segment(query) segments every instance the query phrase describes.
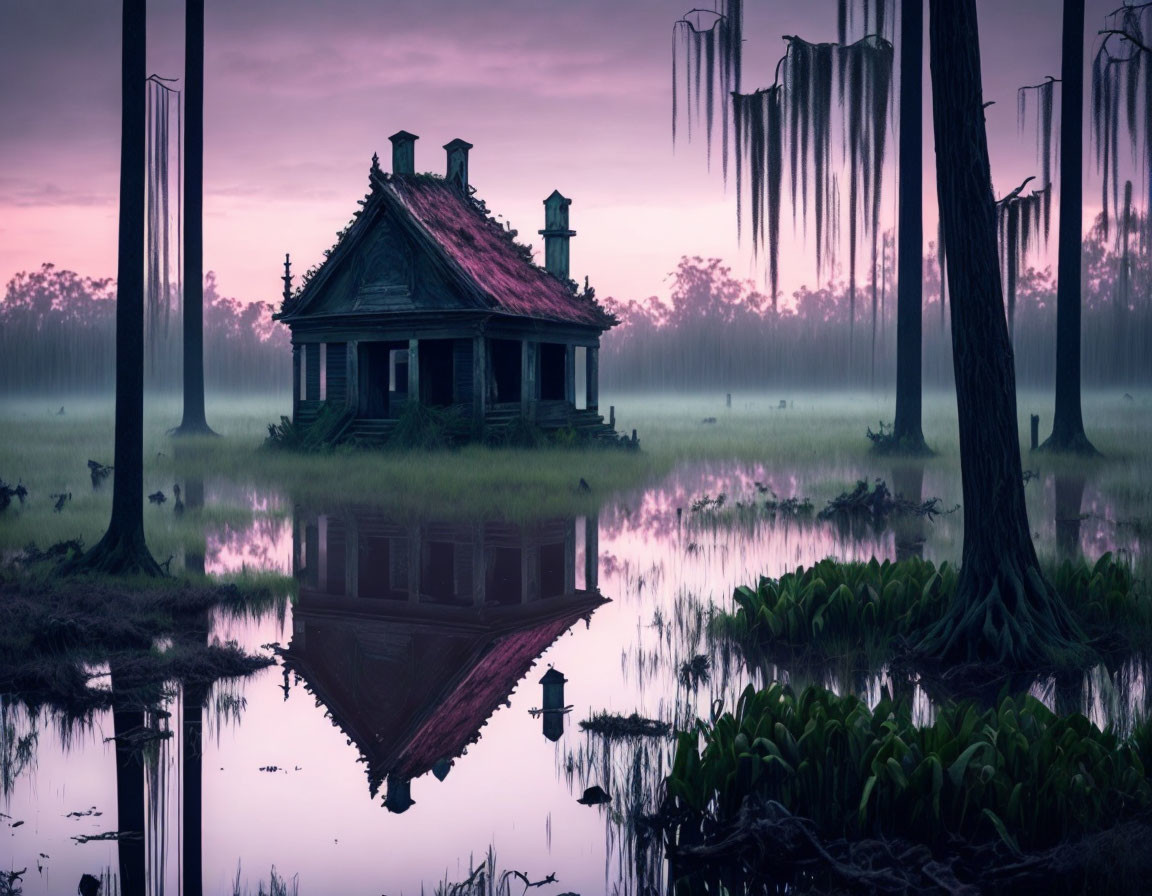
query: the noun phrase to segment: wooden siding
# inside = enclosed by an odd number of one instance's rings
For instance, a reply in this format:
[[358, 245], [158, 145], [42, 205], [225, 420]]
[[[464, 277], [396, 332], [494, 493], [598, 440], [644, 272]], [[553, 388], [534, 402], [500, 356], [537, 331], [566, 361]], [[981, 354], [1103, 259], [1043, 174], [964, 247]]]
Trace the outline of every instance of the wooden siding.
[[327, 343], [326, 358], [326, 400], [339, 403], [344, 403], [347, 395], [347, 343]]
[[320, 401], [320, 343], [310, 343], [305, 345], [305, 390], [304, 401]]
[[452, 353], [453, 375], [453, 403], [470, 403], [473, 399], [473, 363], [472, 359], [473, 349], [472, 340], [458, 339], [453, 342]]

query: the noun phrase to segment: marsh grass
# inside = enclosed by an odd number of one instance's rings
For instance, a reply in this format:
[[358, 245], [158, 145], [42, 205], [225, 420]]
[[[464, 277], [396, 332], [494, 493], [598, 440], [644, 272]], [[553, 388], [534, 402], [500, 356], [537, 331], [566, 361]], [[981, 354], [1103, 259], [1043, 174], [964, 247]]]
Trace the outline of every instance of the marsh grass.
[[[318, 454], [260, 451], [269, 425], [291, 409], [287, 394], [217, 397], [209, 404], [213, 427], [222, 437], [173, 440], [167, 432], [179, 419], [179, 401], [157, 397], [147, 403], [145, 426], [145, 493], [163, 490], [171, 500], [144, 508], [148, 542], [157, 560], [203, 549], [204, 532], [243, 527], [259, 516], [283, 520], [294, 501], [319, 506], [360, 502], [386, 504], [399, 517], [433, 516], [450, 506], [456, 516], [522, 521], [545, 516], [586, 514], [616, 494], [651, 484], [679, 463], [721, 461], [769, 465], [807, 479], [806, 492], [819, 506], [863, 477], [889, 476], [888, 462], [871, 455], [866, 429], [891, 416], [891, 399], [881, 395], [788, 393], [789, 407], [780, 409], [776, 393], [736, 394], [729, 410], [722, 395], [664, 396], [637, 394], [606, 397], [600, 406], [616, 405], [618, 431], [639, 430], [642, 452], [609, 451], [554, 444], [542, 447], [471, 445], [455, 449], [366, 452], [343, 448]], [[0, 512], [0, 553], [78, 537], [93, 545], [106, 529], [111, 503], [111, 479], [94, 491], [86, 462], [112, 463], [113, 404], [106, 400], [8, 398], [0, 402], [0, 479], [27, 487], [29, 498]], [[1086, 427], [1105, 458], [1093, 462], [1025, 453], [1024, 466], [1046, 476], [1053, 473], [1088, 474], [1094, 486], [1112, 499], [1113, 522], [1137, 524], [1152, 517], [1152, 449], [1146, 436], [1152, 425], [1152, 393], [1140, 392], [1132, 402], [1110, 394], [1086, 393], [1084, 401]], [[953, 484], [939, 494], [948, 507], [960, 498], [955, 400], [944, 392], [925, 395], [924, 431], [936, 454], [924, 461], [925, 469]], [[208, 494], [204, 507], [175, 514], [171, 485], [203, 480]], [[1039, 411], [1044, 429], [1049, 396], [1024, 392], [1019, 399], [1022, 445], [1027, 446], [1028, 412]], [[49, 495], [71, 492], [72, 498], [58, 513]], [[1043, 485], [1025, 489], [1032, 505]], [[578, 488], [584, 478], [591, 491]]]
[[[115, 668], [120, 684], [116, 698], [145, 706], [159, 706], [172, 683], [196, 684], [205, 688], [218, 679], [242, 677], [273, 663], [271, 657], [249, 655], [233, 644], [209, 641], [210, 615], [215, 610], [237, 613], [244, 607], [274, 605], [279, 598], [258, 581], [246, 582], [243, 590], [235, 584], [193, 584], [187, 581], [124, 580], [113, 585], [97, 580], [61, 579], [49, 575], [13, 577], [0, 581], [0, 692], [14, 694], [29, 707], [50, 706], [76, 718], [112, 704], [112, 692], [100, 684], [107, 668]], [[201, 636], [191, 640], [186, 633], [203, 631]]]

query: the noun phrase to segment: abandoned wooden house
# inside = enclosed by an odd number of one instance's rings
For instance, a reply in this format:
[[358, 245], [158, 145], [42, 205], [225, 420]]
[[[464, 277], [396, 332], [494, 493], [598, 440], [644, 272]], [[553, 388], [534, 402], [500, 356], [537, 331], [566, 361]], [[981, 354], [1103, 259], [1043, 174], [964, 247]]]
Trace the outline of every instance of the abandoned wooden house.
[[[447, 176], [414, 173], [414, 135], [401, 131], [391, 136], [393, 173], [382, 172], [373, 156], [369, 192], [354, 220], [320, 266], [293, 295], [288, 259], [285, 263], [284, 303], [276, 317], [291, 328], [293, 351], [293, 421], [300, 424], [312, 423], [326, 401], [347, 408], [346, 435], [362, 440], [384, 439], [411, 401], [433, 407], [454, 407], [470, 418], [476, 432], [523, 418], [543, 429], [570, 427], [589, 436], [615, 436], [598, 412], [598, 351], [601, 334], [616, 322], [586, 290], [579, 291], [569, 277], [569, 200], [555, 190], [545, 201], [545, 267], [534, 265], [529, 248], [514, 242], [515, 233], [494, 219], [469, 185], [467, 141], [456, 139], [446, 145]], [[577, 389], [577, 369], [584, 370], [582, 389]]]

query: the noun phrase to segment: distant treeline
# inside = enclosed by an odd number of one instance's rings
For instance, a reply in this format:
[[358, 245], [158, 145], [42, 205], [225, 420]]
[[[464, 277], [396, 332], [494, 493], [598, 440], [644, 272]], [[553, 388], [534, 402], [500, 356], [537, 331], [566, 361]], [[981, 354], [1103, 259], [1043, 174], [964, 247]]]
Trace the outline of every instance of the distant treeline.
[[[875, 320], [871, 285], [857, 287], [854, 324], [850, 323], [848, 290], [840, 282], [817, 289], [802, 288], [774, 314], [769, 297], [748, 281], [735, 279], [720, 260], [684, 257], [673, 275], [670, 301], [606, 302], [623, 322], [603, 337], [600, 366], [602, 385], [615, 389], [737, 390], [793, 386], [825, 386], [835, 388], [894, 387], [897, 301], [894, 266], [888, 252], [877, 280]], [[1132, 247], [1126, 258], [1096, 225], [1085, 239], [1082, 318], [1083, 382], [1086, 386], [1132, 386], [1152, 382], [1152, 246]], [[1050, 269], [1027, 269], [1017, 287], [1014, 339], [1018, 384], [1024, 387], [1052, 387], [1055, 368], [1055, 275]], [[952, 387], [951, 337], [946, 303], [941, 315], [939, 267], [932, 246], [924, 261], [923, 340], [925, 387]]]
[[[110, 391], [115, 383], [115, 283], [110, 279], [92, 279], [45, 263], [38, 271], [19, 273], [8, 282], [4, 299], [0, 304], [0, 383], [5, 391], [38, 392]], [[288, 388], [291, 382], [291, 356], [287, 329], [271, 320], [272, 307], [266, 303], [246, 303], [220, 295], [214, 273], [207, 273], [204, 294], [205, 374], [208, 389], [264, 391]], [[179, 390], [182, 376], [182, 346], [179, 310], [172, 313], [167, 332], [150, 334], [146, 348], [145, 378], [150, 389]]]

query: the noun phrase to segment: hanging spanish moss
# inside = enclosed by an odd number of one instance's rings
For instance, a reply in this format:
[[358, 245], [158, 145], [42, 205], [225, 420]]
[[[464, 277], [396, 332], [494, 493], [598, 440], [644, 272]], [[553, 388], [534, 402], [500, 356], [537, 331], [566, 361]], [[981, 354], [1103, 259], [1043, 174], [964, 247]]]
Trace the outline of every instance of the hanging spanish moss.
[[1019, 88], [1017, 94], [1018, 128], [1023, 131], [1027, 117], [1027, 98], [1030, 91], [1035, 91], [1037, 100], [1036, 123], [1036, 144], [1037, 158], [1041, 167], [1041, 179], [1043, 192], [1042, 215], [1045, 240], [1047, 240], [1050, 230], [1052, 169], [1059, 142], [1053, 140], [1054, 87], [1060, 80], [1049, 75], [1044, 82]]
[[[714, 123], [719, 105], [723, 175], [727, 179], [730, 110], [726, 97], [741, 90], [743, 10], [743, 0], [719, 0], [716, 10], [692, 9], [674, 24], [672, 93], [673, 97], [672, 131], [674, 145], [681, 113], [689, 142], [694, 124], [698, 127], [702, 117], [705, 131], [707, 160], [710, 168]], [[684, 95], [683, 112], [678, 98], [682, 90]], [[721, 102], [717, 103], [717, 88]]]
[[745, 166], [747, 174], [753, 250], [758, 253], [767, 238], [768, 276], [774, 309], [777, 301], [778, 287], [778, 258], [780, 223], [780, 202], [783, 179], [783, 112], [782, 107], [783, 87], [778, 83], [771, 87], [749, 94], [733, 93], [733, 117], [735, 132], [738, 227], [742, 216], [742, 186]]
[[[878, 30], [850, 44], [812, 43], [786, 34], [787, 51], [778, 64], [772, 86], [746, 94], [739, 89], [742, 30], [742, 3], [725, 0], [714, 10], [693, 9], [675, 23], [673, 63], [673, 137], [682, 118], [689, 133], [702, 115], [710, 152], [715, 105], [713, 94], [717, 84], [730, 95], [736, 165], [737, 225], [740, 236], [745, 231], [744, 208], [747, 200], [753, 252], [767, 252], [767, 279], [774, 309], [778, 305], [780, 213], [785, 164], [787, 160], [794, 224], [799, 206], [806, 231], [810, 196], [814, 213], [817, 272], [819, 278], [838, 247], [840, 205], [831, 163], [834, 82], [839, 85], [842, 151], [848, 167], [848, 220], [850, 317], [854, 327], [857, 241], [861, 233], [871, 238], [873, 308], [877, 306], [879, 217], [894, 57], [892, 44], [881, 35], [890, 25], [887, 0], [863, 3], [863, 23]], [[729, 149], [726, 126], [729, 106], [721, 114], [725, 178]], [[842, 3], [843, 32], [852, 27], [855, 5]]]
[[[1108, 237], [1112, 212], [1119, 207], [1119, 132], [1122, 105], [1131, 154], [1140, 168], [1147, 190], [1147, 207], [1152, 210], [1152, 3], [1125, 4], [1107, 16], [1108, 27], [1101, 32], [1105, 36], [1093, 62], [1092, 77], [1093, 132], [1097, 165], [1102, 172], [1103, 232]], [[1142, 233], [1141, 245], [1146, 248], [1152, 240], [1152, 234]]]
[[[877, 36], [868, 36], [852, 44], [836, 48], [840, 72], [847, 72], [839, 99], [844, 111], [843, 149], [847, 158], [849, 179], [849, 202], [847, 213], [849, 258], [848, 262], [850, 331], [855, 324], [856, 268], [858, 232], [862, 225], [864, 234], [871, 237], [873, 260], [877, 255], [878, 225], [894, 56], [892, 43]], [[875, 303], [875, 278], [873, 278], [873, 299]]]
[[1048, 202], [1047, 194], [1050, 188], [1037, 189], [1027, 196], [1022, 195], [1023, 188], [1035, 177], [1029, 177], [1019, 187], [997, 202], [997, 226], [1001, 257], [1001, 268], [1007, 300], [1007, 317], [1010, 338], [1014, 338], [1014, 325], [1017, 289], [1021, 271], [1028, 253], [1033, 248], [1042, 229], [1044, 205]]
[[[174, 296], [182, 295], [181, 272], [182, 170], [182, 99], [180, 91], [170, 86], [175, 80], [152, 75], [147, 80], [146, 206], [145, 321], [150, 364], [155, 368], [162, 343], [167, 340]], [[176, 251], [176, 284], [172, 275], [172, 257], [173, 243]], [[170, 200], [170, 189], [175, 180], [175, 217]], [[174, 216], [177, 239], [170, 239]], [[176, 133], [175, 147], [169, 137], [173, 128]], [[176, 163], [174, 172], [170, 163], [174, 155]]]

